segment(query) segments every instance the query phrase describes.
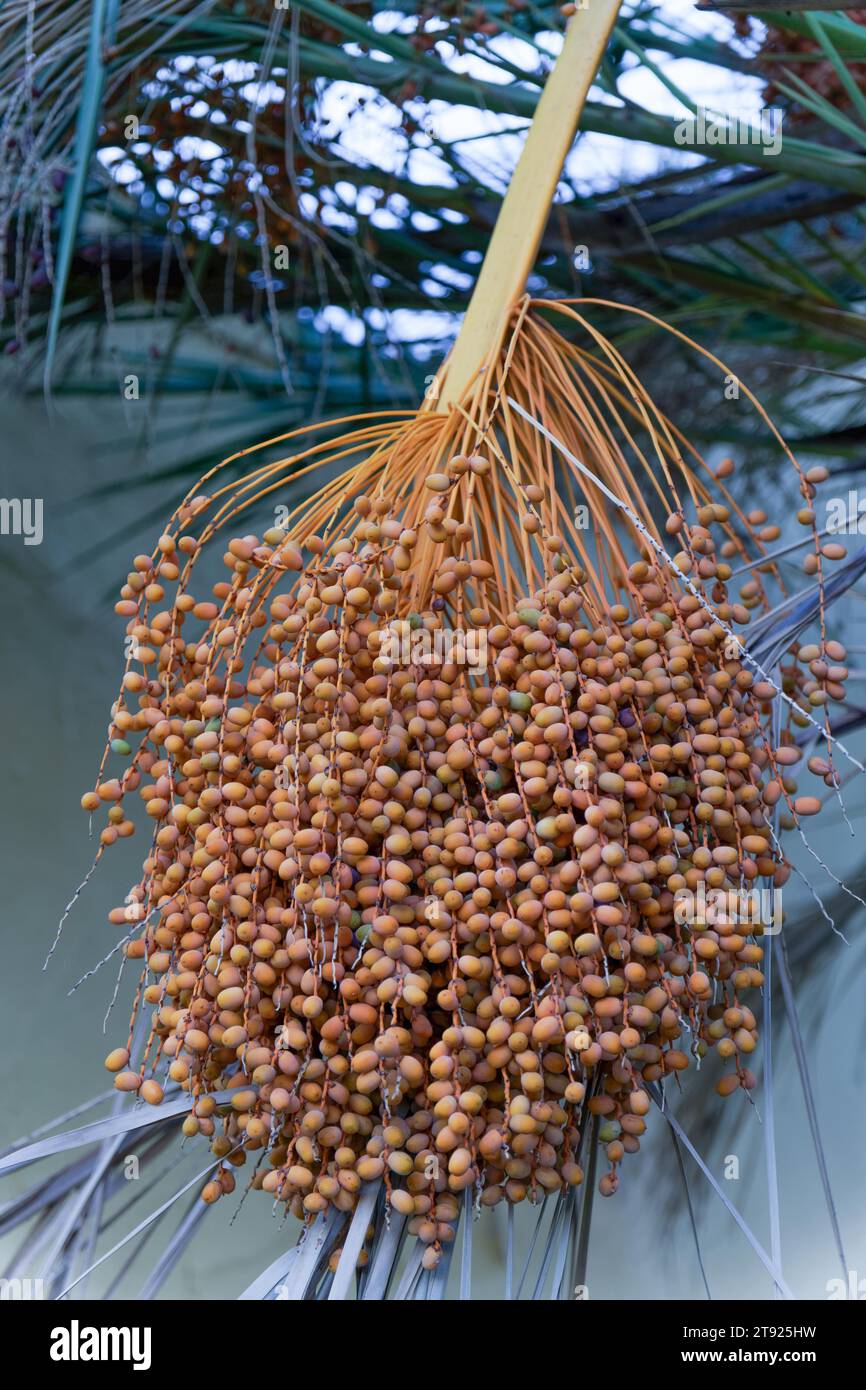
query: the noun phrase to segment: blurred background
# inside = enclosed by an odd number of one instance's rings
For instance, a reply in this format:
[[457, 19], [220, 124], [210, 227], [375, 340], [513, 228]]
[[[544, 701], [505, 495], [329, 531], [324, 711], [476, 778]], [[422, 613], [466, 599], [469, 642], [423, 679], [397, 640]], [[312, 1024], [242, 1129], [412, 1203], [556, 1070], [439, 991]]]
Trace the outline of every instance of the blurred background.
[[[122, 665], [122, 624], [112, 606], [133, 554], [151, 549], [162, 522], [199, 475], [227, 454], [312, 420], [380, 407], [417, 407], [459, 324], [506, 184], [566, 21], [558, 8], [517, 0], [485, 4], [179, 3], [8, 3], [0, 9], [1, 497], [43, 499], [42, 544], [29, 545], [7, 525], [0, 537], [4, 744], [2, 940], [8, 1046], [1, 1052], [3, 1146], [101, 1092], [104, 1054], [125, 1030], [133, 985], [124, 976], [107, 1030], [118, 956], [71, 994], [67, 993], [115, 944], [106, 916], [137, 874], [138, 841], [116, 847], [74, 908], [48, 972], [41, 968], [60, 916], [95, 853], [78, 798], [93, 782]], [[638, 305], [696, 337], [756, 392], [804, 464], [825, 463], [840, 499], [859, 489], [866, 424], [863, 242], [866, 238], [866, 31], [859, 11], [722, 15], [670, 0], [624, 6], [560, 187], [530, 288], [538, 298], [577, 295]], [[866, 1280], [863, 1174], [864, 911], [807, 852], [791, 850], [849, 944], [833, 932], [801, 879], [786, 887], [786, 935], [820, 1138], [844, 1239], [845, 1269]], [[594, 1204], [587, 1276], [590, 1298], [706, 1298], [676, 1152], [662, 1118], [654, 1116], [640, 1154], [625, 1162], [619, 1195]], [[797, 491], [766, 429], [678, 344], [647, 321], [591, 308], [660, 404], [710, 460], [735, 459], [737, 500], [783, 526], [782, 544], [793, 538]], [[795, 1295], [822, 1299], [841, 1272], [783, 1001], [774, 997], [775, 1112], [783, 1269]], [[711, 1171], [764, 1245], [770, 1241], [764, 1089], [723, 1102], [692, 1071], [671, 1106]], [[175, 1265], [162, 1294], [193, 1299], [236, 1296], [295, 1236], [258, 1193], [243, 1204], [218, 1203]], [[686, 1157], [687, 1182], [712, 1296], [772, 1298], [772, 1282], [699, 1169]], [[204, 1165], [205, 1152], [191, 1141], [147, 1159], [106, 1221], [97, 1249], [106, 1249]], [[850, 695], [840, 714], [851, 749], [866, 762], [866, 590], [857, 580], [833, 606], [832, 631], [849, 645]], [[863, 777], [843, 789], [854, 837], [832, 804], [811, 839], [818, 854], [849, 887], [864, 894]], [[131, 1244], [96, 1271], [87, 1292], [136, 1294], [179, 1218], [175, 1206], [143, 1246]], [[506, 1243], [503, 1211], [477, 1223], [473, 1297], [501, 1298]], [[722, 143], [683, 141], [683, 123], [703, 112], [707, 123], [729, 118]], [[50, 1174], [54, 1160], [4, 1179], [0, 1202]], [[778, 110], [783, 139], [775, 154], [758, 138]], [[518, 1212], [517, 1249], [526, 1251], [537, 1214]], [[19, 1229], [0, 1238], [11, 1259], [25, 1237]], [[856, 530], [842, 539], [853, 556], [863, 543]]]

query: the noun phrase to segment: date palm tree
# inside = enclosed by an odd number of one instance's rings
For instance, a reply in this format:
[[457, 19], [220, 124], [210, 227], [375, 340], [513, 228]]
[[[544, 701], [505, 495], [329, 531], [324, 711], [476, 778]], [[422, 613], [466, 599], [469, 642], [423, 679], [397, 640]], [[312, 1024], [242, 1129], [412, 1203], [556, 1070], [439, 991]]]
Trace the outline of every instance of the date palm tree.
[[[239, 439], [249, 443], [250, 405], [269, 437], [325, 416], [420, 404], [470, 298], [520, 138], [533, 116], [560, 44], [562, 11], [517, 0], [432, 6], [299, 0], [267, 7], [216, 0], [93, 0], [39, 5], [13, 0], [0, 11], [0, 272], [7, 387], [53, 400], [65, 393], [144, 401], [136, 470], [113, 487], [178, 493]], [[829, 460], [846, 479], [859, 469], [864, 234], [866, 105], [851, 65], [866, 59], [866, 30], [845, 15], [778, 14], [769, 63], [762, 34], [668, 16], [664, 5], [624, 7], [608, 45], [535, 257], [530, 286], [537, 300], [587, 292], [600, 302], [600, 322], [663, 407], [682, 392], [683, 333], [658, 342], [657, 319], [691, 333], [755, 384], [802, 455]], [[105, 1233], [125, 1207], [116, 1158], [135, 1133], [148, 1157], [169, 1156], [188, 1099], [179, 1094], [155, 1112], [131, 1109], [111, 1094], [93, 1098], [111, 1113], [71, 1130], [62, 1127], [91, 1107], [80, 1107], [0, 1156], [1, 1173], [71, 1150], [77, 1155], [0, 1209], [0, 1232], [25, 1229], [28, 1269], [35, 1258], [55, 1297], [77, 1286], [113, 1255], [133, 1254], [162, 1220], [184, 1209], [140, 1291], [153, 1298], [208, 1213], [198, 1194], [209, 1169], [195, 1173], [116, 1241]], [[329, 1213], [283, 1250], [241, 1298], [443, 1298], [449, 1262], [430, 1271], [373, 1189], [346, 1222]], [[545, 1204], [521, 1270], [509, 1216], [503, 1296], [567, 1297], [586, 1282], [597, 1146], [591, 1134], [585, 1194]], [[702, 1280], [707, 1284], [692, 1196], [696, 1179], [713, 1189], [781, 1291], [774, 1145], [768, 1138], [769, 1254], [700, 1154], [711, 1120], [700, 1104], [688, 1129], [658, 1092], [675, 1159], [675, 1199], [689, 1213]], [[842, 1267], [847, 1269], [793, 983], [805, 921], [774, 955], [777, 987], [804, 1096], [827, 1209]], [[705, 113], [680, 77], [700, 63], [745, 93], [768, 81], [787, 125], [771, 160], [761, 124]], [[836, 572], [833, 590], [782, 602], [762, 625], [756, 652], [771, 663], [833, 602], [847, 602], [866, 565], [859, 551]], [[764, 446], [727, 412], [721, 393], [708, 403], [702, 369], [688, 365], [695, 389], [677, 418], [705, 451], [748, 451], [753, 467], [765, 460]], [[206, 399], [220, 440], [201, 453], [176, 436], [174, 403]], [[468, 1200], [461, 1221], [459, 1290], [472, 1294], [473, 1228]], [[612, 151], [613, 179], [592, 179], [599, 150]], [[160, 421], [169, 423], [169, 458], [155, 466]], [[763, 1097], [772, 1115], [772, 1053], [767, 1039]], [[837, 409], [828, 410], [814, 384], [833, 378]], [[811, 79], [818, 65], [839, 79], [836, 93]], [[639, 312], [623, 321], [604, 306], [622, 300]], [[845, 722], [855, 729], [865, 712], [850, 707]], [[373, 1225], [369, 1262], [355, 1273]], [[769, 983], [765, 1021], [775, 1027]]]

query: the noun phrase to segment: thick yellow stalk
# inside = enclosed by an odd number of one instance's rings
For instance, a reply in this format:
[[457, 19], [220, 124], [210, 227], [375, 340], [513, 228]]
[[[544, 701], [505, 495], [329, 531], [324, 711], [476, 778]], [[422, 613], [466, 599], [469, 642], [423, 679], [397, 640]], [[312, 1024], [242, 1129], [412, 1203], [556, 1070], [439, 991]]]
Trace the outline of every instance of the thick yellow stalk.
[[563, 47], [543, 90], [516, 169], [504, 199], [460, 333], [445, 366], [436, 409], [443, 411], [462, 398], [484, 365], [499, 350], [511, 311], [524, 289], [539, 246], [565, 160], [575, 136], [583, 106], [620, 8], [620, 0], [588, 0], [587, 8], [578, 10], [570, 21]]

